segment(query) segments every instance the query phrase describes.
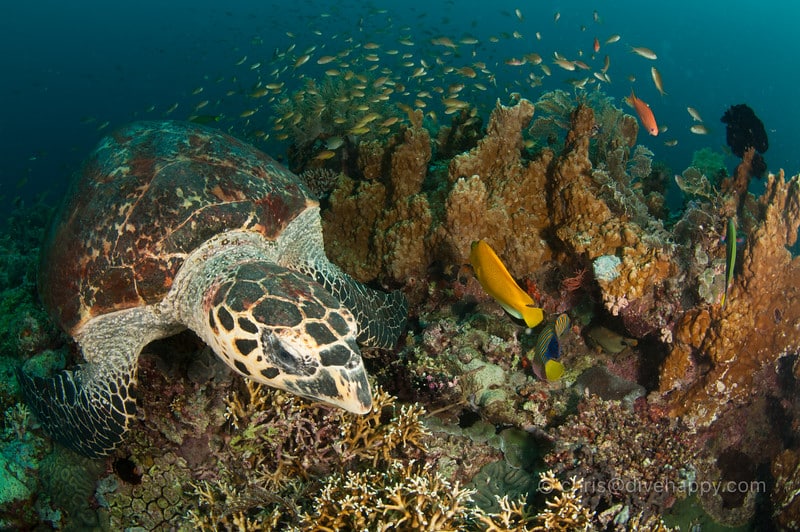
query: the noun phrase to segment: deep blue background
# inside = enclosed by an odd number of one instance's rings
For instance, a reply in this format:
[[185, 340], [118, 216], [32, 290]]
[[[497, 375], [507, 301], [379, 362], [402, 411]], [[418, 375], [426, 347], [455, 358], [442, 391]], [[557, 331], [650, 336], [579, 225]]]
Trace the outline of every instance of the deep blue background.
[[[257, 79], [286, 81], [286, 90], [299, 87], [299, 75], [320, 76], [325, 67], [315, 65], [315, 58], [369, 41], [381, 44], [381, 51], [395, 47], [433, 64], [438, 56], [458, 66], [482, 60], [496, 76], [497, 86], [475, 96], [490, 106], [497, 97], [508, 103], [507, 92], [517, 91], [534, 102], [546, 89], [571, 88], [564, 79], [577, 76], [552, 65], [553, 50], [575, 60], [582, 49], [583, 60], [599, 69], [604, 55], [610, 54], [612, 83], [604, 91], [620, 99], [633, 88], [670, 130], [655, 139], [640, 134], [640, 140], [677, 173], [690, 164], [693, 151], [706, 146], [721, 152], [725, 142], [720, 116], [730, 104], [748, 103], [764, 121], [770, 137], [770, 148], [765, 157], [771, 170], [785, 169], [790, 175], [800, 171], [797, 81], [798, 45], [794, 26], [800, 17], [800, 4], [788, 2], [700, 1], [647, 2], [609, 1], [444, 2], [411, 0], [400, 2], [221, 2], [184, 0], [105, 2], [83, 0], [79, 2], [35, 1], [0, 4], [0, 103], [0, 207], [6, 213], [11, 200], [19, 195], [29, 203], [43, 190], [52, 204], [63, 193], [72, 173], [104, 133], [132, 119], [162, 117], [169, 105], [181, 104], [169, 117], [187, 119], [196, 104], [207, 98], [211, 103], [199, 112], [228, 116], [219, 126], [238, 134], [255, 129], [270, 131], [270, 105], [260, 100], [261, 110], [247, 122], [237, 116], [255, 103], [245, 95]], [[542, 87], [531, 88], [523, 83], [532, 66], [508, 67], [503, 60], [537, 51], [554, 70]], [[430, 45], [431, 38], [445, 35], [455, 40], [466, 35], [476, 36], [482, 44], [459, 47], [460, 58], [441, 56], [444, 48]], [[690, 133], [689, 104], [699, 110], [712, 133], [701, 137]], [[590, 60], [593, 37], [603, 40], [616, 32], [623, 37], [619, 43], [602, 47], [597, 59]], [[661, 98], [649, 77], [652, 64], [661, 71], [668, 96]], [[654, 63], [628, 52], [631, 45], [651, 47], [660, 57]], [[296, 70], [291, 67], [295, 58], [312, 45], [318, 46], [311, 61]], [[270, 141], [259, 145], [275, 157], [285, 152], [287, 143]], [[297, 48], [284, 59], [273, 61], [275, 51], [284, 50], [294, 42]], [[409, 36], [416, 44], [413, 48], [397, 45], [398, 38]], [[395, 59], [383, 55], [382, 62], [396, 73]], [[679, 139], [678, 147], [663, 146], [666, 138]], [[255, 60], [264, 64], [257, 72], [248, 68]], [[284, 72], [270, 77], [271, 70], [288, 66]], [[516, 30], [522, 39], [502, 37]], [[489, 35], [502, 36], [498, 43], [489, 43]], [[244, 55], [249, 57], [244, 65], [233, 64]], [[202, 85], [204, 92], [193, 96], [192, 91]], [[109, 126], [99, 132], [97, 127], [108, 120]], [[513, 14], [520, 7], [524, 21]], [[592, 21], [596, 9], [601, 22]]]

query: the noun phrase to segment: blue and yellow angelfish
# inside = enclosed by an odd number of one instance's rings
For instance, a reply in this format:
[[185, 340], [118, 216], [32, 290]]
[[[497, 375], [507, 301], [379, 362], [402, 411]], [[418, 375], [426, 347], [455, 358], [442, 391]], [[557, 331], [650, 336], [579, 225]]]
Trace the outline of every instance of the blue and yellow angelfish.
[[538, 336], [534, 350], [532, 364], [534, 372], [541, 378], [545, 378], [549, 381], [557, 381], [563, 376], [564, 370], [563, 364], [558, 361], [561, 354], [560, 338], [569, 326], [570, 322], [569, 317], [565, 314], [560, 314], [556, 319], [554, 323], [547, 324]]

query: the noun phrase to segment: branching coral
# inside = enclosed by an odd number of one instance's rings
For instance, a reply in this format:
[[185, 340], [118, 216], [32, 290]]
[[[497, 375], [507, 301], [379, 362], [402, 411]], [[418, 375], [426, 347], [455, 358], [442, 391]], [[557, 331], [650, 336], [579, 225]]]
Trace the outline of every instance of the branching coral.
[[301, 527], [323, 531], [348, 530], [454, 530], [465, 529], [474, 519], [478, 512], [472, 508], [469, 502], [470, 491], [462, 488], [457, 483], [452, 484], [439, 475], [414, 464], [406, 466], [394, 463], [384, 472], [372, 471], [361, 473], [351, 471], [332, 477], [312, 504], [314, 511], [302, 516]]
[[546, 510], [536, 518], [542, 524], [532, 529], [536, 531], [548, 531], [552, 530], [560, 532], [577, 531], [587, 531], [592, 529], [592, 512], [582, 504], [583, 480], [573, 475], [565, 487], [555, 475], [551, 469], [540, 474], [539, 490], [553, 495], [546, 501]]
[[395, 398], [378, 389], [374, 394], [372, 411], [362, 417], [341, 410], [310, 403], [297, 397], [248, 381], [244, 390], [232, 394], [227, 400], [227, 417], [236, 430], [223, 454], [219, 478], [213, 482], [197, 483], [195, 490], [199, 498], [199, 507], [192, 513], [196, 524], [201, 527], [221, 521], [231, 523], [248, 519], [260, 526], [281, 522], [285, 525], [294, 521], [302, 503], [298, 500], [310, 481], [316, 481], [337, 473], [341, 479], [345, 470], [368, 467], [384, 469], [391, 464], [399, 464], [401, 458], [411, 460], [424, 450], [423, 437], [427, 434], [420, 417], [423, 411], [418, 405], [395, 406]]
[[314, 168], [303, 171], [298, 176], [318, 198], [327, 197], [334, 188], [337, 181], [341, 174], [332, 170], [325, 168]]

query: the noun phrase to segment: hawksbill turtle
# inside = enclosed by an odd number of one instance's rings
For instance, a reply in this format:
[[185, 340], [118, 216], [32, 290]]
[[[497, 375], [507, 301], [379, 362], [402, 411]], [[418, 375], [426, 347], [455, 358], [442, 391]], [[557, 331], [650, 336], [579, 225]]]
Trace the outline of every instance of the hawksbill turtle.
[[85, 164], [54, 223], [43, 249], [38, 280], [41, 299], [52, 316], [79, 344], [86, 363], [47, 379], [18, 373], [24, 398], [53, 439], [78, 452], [93, 457], [107, 455], [122, 441], [134, 418], [138, 355], [149, 342], [190, 328], [235, 371], [261, 383], [362, 414], [371, 409], [371, 391], [358, 345], [391, 349], [406, 323], [407, 303], [401, 292], [380, 292], [357, 282], [326, 260], [318, 202], [296, 176], [259, 150], [215, 130], [187, 122], [136, 122], [103, 139]]

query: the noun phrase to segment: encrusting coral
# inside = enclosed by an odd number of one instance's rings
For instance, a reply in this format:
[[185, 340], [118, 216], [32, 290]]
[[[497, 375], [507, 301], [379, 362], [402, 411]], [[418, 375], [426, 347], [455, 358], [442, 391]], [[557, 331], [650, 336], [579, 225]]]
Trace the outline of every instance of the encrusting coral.
[[765, 193], [761, 194], [755, 215], [756, 225], [749, 231], [747, 244], [743, 253], [741, 273], [735, 276], [724, 307], [699, 307], [687, 311], [677, 325], [674, 345], [661, 371], [660, 390], [666, 394], [675, 413], [685, 415], [701, 426], [710, 425], [726, 408], [747, 401], [755, 391], [752, 385], [756, 376], [763, 371], [774, 373], [780, 357], [798, 352], [800, 343], [796, 330], [800, 315], [800, 257], [793, 257], [787, 248], [795, 244], [800, 223], [800, 175], [786, 181], [782, 172], [768, 177]]
[[360, 145], [358, 163], [363, 180], [344, 175], [330, 196], [330, 208], [322, 213], [326, 252], [329, 258], [360, 280], [371, 280], [381, 276], [396, 279], [418, 278], [424, 274], [429, 254], [428, 232], [432, 221], [432, 216], [427, 198], [421, 191], [431, 153], [430, 136], [422, 126], [422, 112], [410, 113], [411, 124], [384, 146], [377, 143], [364, 143]]

